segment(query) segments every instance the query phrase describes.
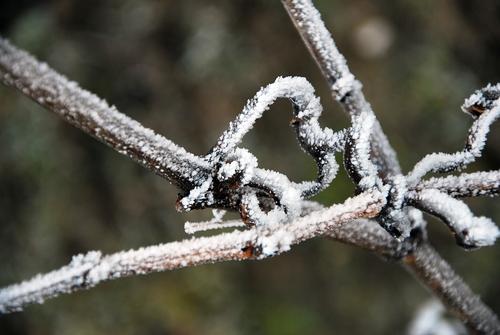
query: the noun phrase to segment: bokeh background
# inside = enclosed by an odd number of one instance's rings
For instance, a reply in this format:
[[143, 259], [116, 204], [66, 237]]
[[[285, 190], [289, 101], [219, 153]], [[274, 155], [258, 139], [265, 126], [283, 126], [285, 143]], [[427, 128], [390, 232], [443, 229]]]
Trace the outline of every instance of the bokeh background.
[[[205, 154], [228, 124], [260, 87], [273, 81], [278, 75], [299, 75], [307, 77], [316, 88], [325, 108], [322, 124], [337, 129], [347, 126], [347, 118], [332, 100], [327, 87], [279, 1], [239, 0], [200, 1], [68, 0], [63, 1], [6, 0], [0, 1], [0, 33], [139, 121], [198, 154]], [[287, 254], [265, 261], [211, 265], [105, 283], [90, 291], [61, 297], [29, 308], [24, 312], [0, 317], [0, 334], [403, 334], [418, 308], [431, 297], [404, 269], [364, 251], [319, 238], [296, 247]], [[74, 254], [96, 249], [106, 253], [185, 238], [183, 222], [209, 218], [210, 212], [178, 213], [173, 209], [177, 190], [165, 181], [79, 131], [10, 88], [0, 86], [0, 287], [66, 264]], [[500, 80], [500, 3], [496, 1], [407, 0], [383, 1], [353, 0], [315, 1], [354, 73], [364, 84], [364, 89], [407, 172], [420, 157], [432, 151], [454, 151], [462, 146], [471, 120], [458, 107], [475, 88]], [[260, 165], [287, 173], [294, 181], [314, 176], [314, 163], [299, 150], [288, 122], [291, 116], [287, 101], [278, 102], [245, 139], [243, 144], [259, 156]], [[500, 314], [500, 245], [468, 253], [457, 247], [445, 226], [429, 217], [430, 240], [451, 264], [496, 312]], [[484, 156], [470, 171], [498, 169], [500, 165], [500, 128], [495, 125]], [[354, 187], [342, 172], [328, 189], [316, 198], [324, 204], [340, 202], [352, 193]], [[498, 199], [470, 199], [474, 212], [500, 221]]]

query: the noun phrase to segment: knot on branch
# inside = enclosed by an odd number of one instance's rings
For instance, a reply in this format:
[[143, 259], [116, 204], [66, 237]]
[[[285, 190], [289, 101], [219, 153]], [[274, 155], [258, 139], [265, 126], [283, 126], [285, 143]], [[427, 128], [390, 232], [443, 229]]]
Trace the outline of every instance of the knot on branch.
[[[238, 210], [245, 224], [263, 226], [290, 221], [306, 212], [304, 208], [305, 200], [327, 187], [336, 176], [338, 165], [335, 160], [335, 153], [344, 152], [343, 160], [346, 170], [356, 186], [356, 192], [376, 191], [385, 197], [385, 205], [375, 219], [392, 235], [402, 241], [426, 234], [420, 210], [436, 216], [444, 221], [452, 231], [459, 245], [469, 249], [492, 244], [500, 234], [497, 227], [491, 220], [481, 217], [475, 217], [464, 203], [449, 194], [434, 189], [427, 181], [422, 188], [420, 181], [428, 172], [450, 172], [464, 167], [481, 155], [490, 125], [500, 116], [500, 85], [490, 85], [476, 92], [466, 100], [462, 108], [475, 118], [464, 149], [454, 154], [436, 153], [425, 156], [407, 175], [399, 174], [380, 177], [381, 167], [374, 158], [372, 133], [376, 120], [373, 113], [367, 110], [351, 116], [351, 127], [335, 132], [328, 128], [322, 128], [318, 121], [322, 111], [320, 100], [315, 96], [313, 88], [306, 79], [299, 77], [278, 77], [275, 82], [263, 88], [248, 102], [242, 111], [221, 136], [210, 152], [203, 158], [206, 165], [210, 167], [210, 173], [203, 174], [194, 179], [194, 186], [179, 198], [178, 209], [185, 210], [206, 207]], [[317, 180], [295, 183], [282, 173], [259, 168], [257, 158], [248, 150], [238, 147], [243, 137], [278, 97], [290, 99], [293, 109], [293, 117], [290, 124], [295, 130], [300, 147], [315, 160], [318, 170]]]
[[[343, 150], [345, 131], [334, 132], [328, 128], [321, 128], [318, 121], [323, 110], [319, 98], [315, 96], [314, 89], [304, 77], [278, 77], [275, 82], [261, 89], [253, 98], [248, 101], [243, 110], [220, 137], [216, 144], [204, 158], [211, 170], [210, 174], [204, 175], [195, 180], [194, 187], [180, 197], [177, 204], [178, 210], [187, 210], [211, 207], [239, 210], [244, 221], [249, 224], [265, 224], [269, 222], [281, 222], [295, 218], [301, 214], [303, 200], [318, 193], [329, 185], [338, 171], [338, 165], [335, 160], [335, 153]], [[257, 158], [247, 150], [237, 147], [246, 133], [251, 130], [254, 124], [273, 103], [277, 98], [288, 98], [293, 106], [293, 117], [290, 124], [295, 130], [300, 147], [314, 159], [318, 168], [317, 180], [298, 183], [290, 181], [287, 176], [278, 172], [259, 168]]]

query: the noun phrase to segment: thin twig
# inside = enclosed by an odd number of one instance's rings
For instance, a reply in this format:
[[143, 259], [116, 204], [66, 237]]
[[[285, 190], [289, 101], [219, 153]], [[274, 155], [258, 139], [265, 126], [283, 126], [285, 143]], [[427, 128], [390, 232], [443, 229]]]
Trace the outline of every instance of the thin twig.
[[500, 191], [500, 170], [495, 171], [468, 173], [464, 173], [458, 176], [451, 175], [444, 177], [435, 177], [421, 182], [413, 188], [417, 191], [425, 189], [435, 189], [448, 194], [453, 197], [497, 196]]
[[[283, 4], [309, 51], [319, 67], [331, 89], [332, 95], [342, 106], [347, 113], [352, 116], [365, 112], [370, 114], [374, 114], [370, 105], [366, 100], [362, 91], [362, 84], [351, 74], [344, 57], [339, 51], [330, 33], [321, 19], [321, 15], [310, 0], [282, 0]], [[372, 153], [375, 162], [379, 167], [383, 178], [386, 174], [395, 175], [402, 172], [395, 152], [390, 145], [377, 119], [374, 124], [372, 139]]]
[[365, 192], [344, 202], [310, 214], [293, 222], [284, 225], [278, 224], [266, 227], [258, 226], [248, 230], [222, 234], [209, 237], [201, 237], [103, 256], [97, 250], [83, 255], [75, 256], [70, 264], [60, 269], [43, 275], [39, 275], [30, 280], [4, 288], [0, 290], [0, 313], [5, 313], [22, 310], [25, 306], [34, 303], [39, 303], [59, 295], [93, 287], [100, 282], [134, 275], [143, 274], [230, 260], [261, 259], [280, 254], [289, 250], [291, 246], [321, 235], [328, 234], [342, 240], [354, 243], [358, 240], [363, 240], [366, 244], [374, 243], [373, 250], [379, 247], [378, 237], [366, 233], [363, 226], [351, 226], [352, 230], [347, 235], [343, 230], [342, 224], [361, 218], [369, 218], [375, 216], [382, 208], [384, 200], [379, 192]]
[[[360, 84], [349, 71], [344, 57], [338, 50], [332, 37], [321, 18], [320, 14], [314, 6], [311, 0], [281, 0], [296, 28], [331, 88], [332, 94], [336, 100], [340, 102], [344, 108], [351, 117], [363, 112], [374, 113], [363, 95]], [[409, 259], [415, 259], [415, 262], [408, 262], [407, 270], [415, 274], [421, 281], [423, 285], [436, 292], [443, 302], [453, 310], [460, 308], [462, 320], [472, 329], [479, 332], [489, 328], [493, 332], [500, 332], [500, 323], [497, 318], [468, 287], [458, 275], [454, 273], [446, 262], [439, 255], [435, 250], [429, 247], [417, 248]], [[377, 120], [374, 126], [372, 138], [372, 155], [379, 168], [379, 175], [385, 179], [392, 176], [401, 174], [400, 166], [395, 153], [382, 130]], [[488, 328], [483, 327], [476, 318], [481, 315], [487, 318]], [[470, 302], [474, 306], [466, 308], [464, 302]], [[424, 264], [434, 264], [439, 265], [434, 269]], [[485, 193], [494, 195], [499, 191], [486, 191]], [[478, 310], [488, 311], [484, 313], [473, 313]], [[498, 188], [498, 183], [491, 188]], [[461, 193], [466, 193], [462, 187]]]
[[[422, 238], [413, 235], [402, 244], [368, 220], [352, 221], [357, 218], [378, 216], [386, 203], [400, 204], [393, 209], [401, 210], [405, 193], [412, 192], [415, 199], [430, 192], [427, 188], [417, 189], [424, 181], [409, 191], [405, 186], [396, 157], [363, 95], [360, 84], [349, 71], [343, 57], [338, 51], [318, 12], [309, 0], [282, 0], [302, 36], [329, 82], [334, 96], [345, 108], [358, 126], [353, 128], [350, 136], [352, 144], [351, 156], [361, 164], [352, 164], [354, 173], [360, 176], [361, 187], [370, 191], [324, 210], [317, 210], [307, 216], [287, 223], [270, 221], [265, 225], [259, 225], [245, 231], [183, 241], [103, 257], [98, 251], [75, 257], [71, 264], [58, 271], [0, 290], [0, 311], [7, 312], [20, 309], [24, 305], [69, 292], [91, 287], [104, 280], [225, 260], [246, 259], [258, 259], [276, 255], [289, 250], [290, 246], [314, 237], [326, 234], [337, 240], [363, 247], [385, 257], [404, 259], [410, 272], [415, 273], [427, 287], [434, 291], [472, 329], [479, 332], [500, 332], [500, 324], [495, 316]], [[186, 192], [206, 186], [214, 171], [205, 158], [195, 156], [123, 115], [89, 92], [85, 91], [22, 51], [0, 39], [0, 77], [5, 84], [16, 87], [42, 105], [60, 115], [69, 122], [174, 183]], [[372, 163], [366, 159], [368, 134], [357, 136], [366, 125], [363, 120], [375, 121], [372, 139], [372, 154], [380, 175], [386, 183], [373, 182], [373, 169], [363, 170]], [[483, 113], [494, 99], [498, 99], [496, 87], [489, 95], [488, 87], [486, 100], [484, 95], [472, 96], [468, 101], [474, 113]], [[224, 172], [243, 171], [245, 167], [229, 162]], [[498, 194], [499, 186], [496, 182], [488, 186], [492, 189], [479, 194]], [[253, 209], [259, 211], [260, 204], [251, 198]], [[413, 215], [412, 220], [423, 222], [419, 215]], [[435, 186], [450, 187], [441, 180]], [[388, 195], [392, 190], [398, 195], [393, 199]], [[410, 211], [398, 217], [410, 218]], [[411, 230], [417, 233], [425, 234], [424, 230]], [[457, 194], [466, 194], [462, 187]], [[200, 185], [199, 180], [208, 181]]]

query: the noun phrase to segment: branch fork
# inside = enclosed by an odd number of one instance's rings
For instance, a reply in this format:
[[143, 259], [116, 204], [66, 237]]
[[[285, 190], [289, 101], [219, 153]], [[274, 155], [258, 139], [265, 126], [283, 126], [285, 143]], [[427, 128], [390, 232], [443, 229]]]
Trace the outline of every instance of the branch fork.
[[[500, 171], [465, 173], [455, 176], [424, 178], [429, 172], [442, 173], [460, 170], [481, 156], [490, 126], [500, 116], [500, 84], [486, 86], [466, 99], [462, 109], [474, 118], [465, 148], [454, 154], [439, 153], [427, 155], [406, 175], [402, 173], [395, 154], [362, 91], [362, 85], [349, 70], [345, 60], [310, 0], [281, 0], [292, 20], [328, 82], [333, 96], [344, 108], [351, 118], [351, 127], [336, 131], [319, 125], [318, 119], [322, 112], [322, 106], [310, 83], [303, 77], [280, 77], [259, 91], [245, 106], [207, 155], [197, 156], [124, 115], [108, 104], [0, 37], [0, 78], [5, 85], [12, 86], [75, 126], [178, 186], [181, 191], [177, 204], [179, 211], [205, 208], [239, 211], [246, 229], [202, 237], [103, 256], [100, 252], [92, 252], [74, 257], [70, 264], [58, 270], [0, 290], [0, 313], [18, 311], [28, 304], [41, 302], [58, 295], [92, 287], [103, 281], [134, 275], [230, 260], [260, 259], [286, 252], [294, 245], [315, 237], [327, 235], [334, 239], [370, 250], [385, 257], [398, 259], [446, 304], [471, 330], [487, 333], [500, 333], [500, 323], [496, 315], [480, 300], [427, 243], [422, 211], [440, 218], [449, 226], [460, 246], [470, 249], [493, 244], [500, 234], [498, 228], [490, 219], [474, 216], [466, 204], [456, 198], [475, 196], [494, 196], [500, 194]], [[246, 149], [238, 147], [243, 137], [277, 98], [289, 98], [293, 109], [291, 125], [295, 131], [300, 147], [315, 160], [318, 171], [316, 180], [297, 183], [278, 172], [259, 168], [257, 158]], [[329, 186], [338, 171], [335, 153], [343, 153], [343, 164], [357, 189], [355, 197], [326, 208], [307, 200]], [[202, 223], [186, 223], [186, 232], [193, 233], [205, 229], [243, 227], [242, 222], [222, 221], [223, 212], [218, 211], [214, 220]], [[374, 219], [384, 230], [374, 223], [370, 218]]]

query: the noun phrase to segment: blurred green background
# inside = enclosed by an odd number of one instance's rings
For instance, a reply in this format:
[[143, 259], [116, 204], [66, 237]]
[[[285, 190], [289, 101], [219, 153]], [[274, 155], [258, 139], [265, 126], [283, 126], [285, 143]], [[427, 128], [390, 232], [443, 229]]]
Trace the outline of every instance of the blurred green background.
[[[204, 1], [60, 0], [56, 1], [6, 0], [0, 1], [0, 33], [139, 121], [197, 154], [205, 153], [246, 102], [262, 86], [273, 81], [278, 75], [299, 75], [307, 77], [316, 88], [325, 108], [322, 124], [337, 129], [347, 126], [347, 118], [331, 99], [327, 87], [279, 1], [235, 0]], [[109, 282], [89, 291], [65, 296], [28, 308], [24, 312], [0, 317], [0, 334], [403, 334], [418, 307], [431, 296], [399, 266], [352, 247], [321, 239], [302, 244], [283, 256], [257, 262], [218, 264]], [[0, 86], [0, 287], [67, 264], [73, 254], [98, 249], [106, 253], [185, 238], [183, 222], [209, 218], [209, 211], [180, 214], [173, 209], [177, 191], [173, 186], [69, 125], [10, 88]], [[354, 73], [364, 84], [365, 91], [400, 158], [405, 172], [424, 154], [435, 151], [454, 151], [462, 146], [471, 120], [458, 107], [474, 89], [500, 80], [500, 4], [497, 0], [479, 1], [423, 0], [367, 1], [315, 1]], [[243, 141], [259, 158], [260, 165], [287, 173], [294, 181], [313, 177], [315, 169], [311, 160], [300, 152], [288, 123], [291, 115], [288, 103], [280, 100]], [[500, 314], [500, 245], [468, 253], [457, 247], [445, 226], [429, 217], [430, 238], [439, 251], [496, 312]], [[500, 128], [495, 124], [484, 156], [470, 171], [500, 168]], [[354, 191], [344, 172], [316, 199], [326, 204], [342, 201]], [[478, 215], [487, 215], [500, 222], [498, 199], [473, 199], [468, 201]]]

